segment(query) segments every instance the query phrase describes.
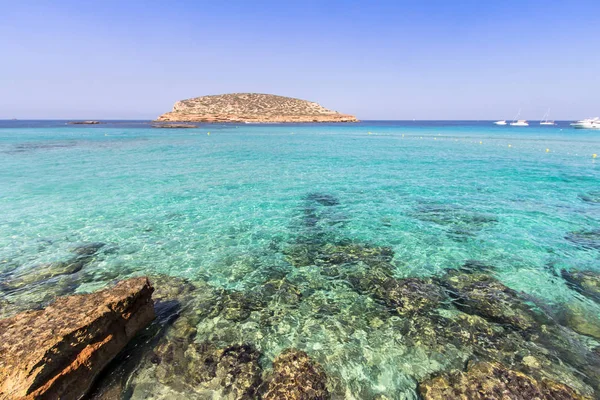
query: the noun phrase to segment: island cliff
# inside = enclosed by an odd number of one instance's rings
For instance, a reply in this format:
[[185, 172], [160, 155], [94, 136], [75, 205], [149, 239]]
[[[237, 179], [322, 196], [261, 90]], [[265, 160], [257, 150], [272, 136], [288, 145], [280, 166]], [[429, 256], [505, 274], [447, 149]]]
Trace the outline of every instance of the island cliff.
[[183, 100], [176, 102], [172, 111], [159, 116], [157, 121], [178, 122], [247, 122], [251, 123], [322, 122], [358, 122], [357, 118], [351, 115], [343, 114], [325, 108], [316, 103], [289, 97], [265, 94], [249, 93], [233, 93], [235, 94], [212, 95]]

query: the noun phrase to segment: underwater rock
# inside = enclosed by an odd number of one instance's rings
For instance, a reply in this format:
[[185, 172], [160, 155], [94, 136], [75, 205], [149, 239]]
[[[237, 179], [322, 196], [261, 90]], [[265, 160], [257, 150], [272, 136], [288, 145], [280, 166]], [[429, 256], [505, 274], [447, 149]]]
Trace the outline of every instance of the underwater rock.
[[104, 245], [104, 243], [89, 243], [74, 248], [70, 251], [76, 255], [66, 261], [53, 262], [36, 265], [29, 267], [25, 270], [18, 269], [12, 272], [12, 276], [4, 280], [0, 285], [0, 289], [4, 291], [12, 291], [39, 282], [46, 281], [52, 278], [62, 275], [69, 275], [77, 273], [93, 261], [96, 254]]
[[442, 282], [448, 289], [450, 295], [455, 298], [455, 305], [461, 310], [471, 314], [477, 314], [494, 322], [508, 324], [517, 329], [524, 330], [530, 329], [537, 325], [534, 312], [522, 300], [517, 292], [507, 287], [494, 278], [486, 274], [476, 273], [463, 273], [456, 271], [449, 271]]
[[306, 200], [309, 201], [315, 202], [323, 206], [335, 206], [340, 204], [339, 200], [334, 196], [330, 194], [324, 193], [314, 192], [310, 193], [306, 196]]
[[255, 348], [249, 345], [235, 345], [220, 349], [216, 349], [212, 344], [204, 343], [191, 343], [184, 345], [167, 340], [157, 347], [152, 363], [157, 363], [156, 376], [161, 383], [171, 386], [178, 390], [195, 390], [199, 388], [221, 393], [225, 398], [237, 399], [254, 398], [255, 393], [261, 382], [262, 370], [258, 362], [260, 354]]
[[422, 397], [426, 400], [471, 399], [500, 399], [529, 400], [533, 399], [548, 400], [563, 400], [571, 399], [582, 400], [586, 399], [570, 387], [550, 380], [537, 380], [520, 372], [506, 368], [502, 364], [490, 362], [469, 363], [466, 373], [457, 371], [442, 375], [419, 383], [418, 389]]
[[[549, 379], [566, 384], [585, 395], [592, 395], [596, 386], [593, 377], [598, 375], [597, 371], [589, 366], [598, 363], [580, 344], [562, 336], [563, 343], [557, 342], [556, 337], [557, 332], [548, 332], [542, 342], [550, 341], [553, 343], [538, 343], [524, 337], [521, 331], [517, 331], [475, 315], [460, 312], [443, 316], [439, 314], [416, 315], [404, 321], [404, 327], [400, 330], [413, 346], [419, 346], [447, 356], [454, 349], [458, 349], [459, 354], [469, 354], [477, 359], [498, 362], [509, 365], [514, 369], [527, 374], [538, 380]], [[460, 368], [463, 359], [457, 358], [453, 362], [455, 368]], [[540, 327], [540, 333], [547, 331], [547, 327]], [[557, 362], [556, 356], [560, 356], [561, 362]]]
[[465, 209], [454, 205], [432, 204], [418, 206], [410, 215], [415, 218], [425, 222], [431, 222], [441, 226], [445, 226], [449, 228], [451, 234], [458, 237], [465, 236], [472, 236], [491, 224], [498, 222], [498, 220], [494, 215], [481, 213]]
[[441, 288], [433, 283], [432, 279], [422, 278], [412, 278], [396, 279], [386, 274], [385, 271], [376, 268], [364, 271], [357, 271], [357, 273], [350, 273], [347, 278], [353, 287], [360, 292], [368, 294], [375, 298], [384, 302], [386, 306], [390, 307], [396, 311], [400, 316], [409, 316], [414, 314], [427, 312], [438, 307], [441, 302], [446, 298]]
[[600, 191], [593, 191], [586, 194], [581, 194], [578, 196], [582, 201], [590, 203], [600, 203]]
[[477, 260], [467, 260], [459, 269], [463, 272], [471, 273], [476, 272], [484, 273], [488, 273], [496, 269], [492, 266], [491, 266], [484, 262]]
[[317, 265], [323, 267], [357, 263], [361, 262], [371, 267], [378, 266], [393, 268], [389, 263], [392, 261], [394, 254], [391, 248], [352, 243], [344, 244], [322, 244], [300, 243], [287, 248], [284, 252], [289, 263], [296, 267], [301, 267], [313, 265]]
[[246, 320], [250, 316], [251, 312], [261, 310], [265, 305], [264, 301], [258, 295], [246, 293], [239, 291], [234, 291], [224, 290], [211, 311], [210, 315], [215, 316], [220, 314], [225, 319], [236, 322], [240, 322]]
[[348, 244], [335, 245], [327, 244], [322, 246], [319, 252], [317, 260], [319, 264], [332, 265], [340, 265], [361, 262], [371, 267], [382, 266], [383, 263], [387, 267], [392, 260], [394, 255], [392, 248], [387, 247], [371, 246], [361, 244], [352, 243]]
[[564, 238], [566, 239], [582, 248], [587, 249], [600, 249], [600, 229], [596, 229], [592, 230], [571, 232]]
[[287, 349], [277, 356], [273, 364], [273, 370], [271, 374], [265, 382], [264, 391], [262, 395], [262, 400], [276, 400], [280, 399], [295, 400], [325, 400], [331, 398], [326, 386], [327, 378], [322, 367], [308, 356], [305, 352], [294, 349]]
[[593, 337], [600, 340], [600, 318], [595, 314], [585, 309], [581, 304], [575, 303], [568, 303], [563, 306], [559, 321], [561, 324], [570, 328], [574, 331], [580, 334]]
[[151, 298], [153, 290], [147, 278], [134, 278], [119, 283], [114, 287], [90, 294], [72, 296], [60, 298], [43, 310], [24, 312], [0, 321], [0, 398], [47, 398], [78, 399], [86, 393], [99, 373], [125, 346], [136, 333], [150, 323], [154, 316], [153, 302]]
[[90, 256], [95, 254], [102, 248], [107, 244], [100, 242], [91, 242], [93, 243], [88, 243], [74, 247], [71, 251], [73, 253], [77, 255], [84, 256]]
[[430, 279], [423, 278], [412, 278], [398, 279], [393, 277], [394, 267], [391, 263], [394, 255], [392, 248], [349, 243], [351, 244], [326, 244], [321, 246], [308, 256], [292, 259], [292, 263], [301, 264], [303, 260], [309, 259], [311, 264], [319, 266], [325, 275], [344, 278], [356, 290], [361, 293], [367, 294], [383, 302], [389, 307], [394, 308], [399, 315], [410, 315], [420, 312], [424, 312], [436, 308], [445, 297], [441, 288]]
[[563, 269], [561, 272], [561, 276], [570, 284], [572, 288], [585, 296], [590, 298], [600, 303], [600, 273], [592, 271], [568, 271]]
[[273, 279], [264, 283], [261, 288], [261, 298], [274, 300], [278, 303], [292, 304], [296, 304], [301, 301], [303, 295], [298, 287], [285, 278]]

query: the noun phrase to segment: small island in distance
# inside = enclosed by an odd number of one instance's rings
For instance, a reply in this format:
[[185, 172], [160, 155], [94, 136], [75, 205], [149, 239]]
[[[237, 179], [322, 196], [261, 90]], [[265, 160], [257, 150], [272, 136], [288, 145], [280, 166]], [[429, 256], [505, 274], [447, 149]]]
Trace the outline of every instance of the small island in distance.
[[327, 109], [317, 103], [299, 99], [275, 95], [252, 93], [235, 93], [231, 94], [213, 95], [182, 100], [175, 103], [173, 110], [158, 117], [157, 121], [166, 122], [236, 122], [259, 123], [293, 123], [316, 122], [358, 122], [358, 119], [354, 116]]

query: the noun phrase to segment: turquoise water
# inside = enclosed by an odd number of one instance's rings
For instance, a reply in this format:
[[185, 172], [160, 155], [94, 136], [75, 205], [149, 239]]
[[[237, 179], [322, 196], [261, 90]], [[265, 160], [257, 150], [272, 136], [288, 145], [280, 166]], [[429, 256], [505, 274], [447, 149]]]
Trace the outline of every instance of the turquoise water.
[[[105, 242], [105, 252], [92, 264], [84, 266], [89, 278], [72, 286], [72, 292], [90, 292], [117, 278], [147, 274], [165, 274], [205, 282], [212, 286], [245, 292], [255, 291], [274, 267], [301, 288], [305, 285], [314, 289], [299, 308], [286, 309], [277, 329], [250, 320], [235, 323], [207, 318], [199, 323], [198, 335], [215, 339], [215, 328], [230, 340], [250, 341], [270, 359], [288, 346], [300, 347], [323, 364], [339, 397], [368, 398], [380, 393], [392, 398], [412, 398], [417, 380], [452, 363], [450, 354], [440, 358], [404, 344], [392, 325], [378, 330], [352, 318], [375, 306], [372, 300], [326, 278], [316, 268], [291, 266], [285, 251], [301, 237], [317, 234], [331, 242], [346, 241], [391, 247], [396, 278], [441, 276], [447, 269], [456, 269], [471, 259], [494, 267], [494, 276], [507, 286], [524, 293], [548, 308], [577, 300], [590, 314], [600, 315], [599, 305], [581, 296], [556, 276], [563, 269], [600, 270], [600, 241], [568, 240], [573, 232], [592, 231], [600, 227], [600, 157], [600, 133], [569, 129], [567, 122], [554, 127], [496, 127], [487, 122], [367, 122], [349, 125], [222, 125], [178, 130], [152, 129], [144, 123], [116, 123], [90, 127], [48, 123], [1, 122], [0, 127], [0, 273], [7, 280], [30, 274], [38, 265], [67, 259], [74, 245], [91, 242]], [[45, 292], [26, 286], [3, 295], [8, 303], [50, 301]], [[317, 304], [337, 305], [316, 323]]]

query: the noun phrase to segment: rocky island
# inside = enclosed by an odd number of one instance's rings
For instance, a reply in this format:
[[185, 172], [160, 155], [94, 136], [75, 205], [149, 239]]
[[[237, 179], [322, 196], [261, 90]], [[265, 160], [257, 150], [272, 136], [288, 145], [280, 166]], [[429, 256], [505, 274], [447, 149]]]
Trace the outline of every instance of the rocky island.
[[251, 93], [236, 93], [232, 94], [214, 95], [193, 98], [179, 101], [175, 103], [173, 110], [158, 117], [157, 121], [174, 122], [236, 122], [259, 123], [292, 123], [315, 122], [358, 122], [357, 117], [327, 109], [314, 102], [293, 98], [275, 95]]

